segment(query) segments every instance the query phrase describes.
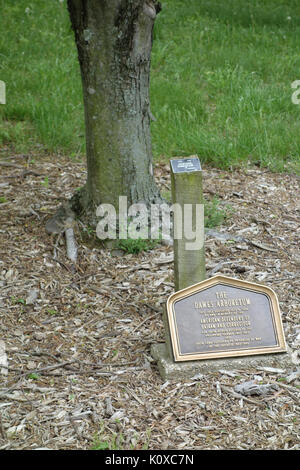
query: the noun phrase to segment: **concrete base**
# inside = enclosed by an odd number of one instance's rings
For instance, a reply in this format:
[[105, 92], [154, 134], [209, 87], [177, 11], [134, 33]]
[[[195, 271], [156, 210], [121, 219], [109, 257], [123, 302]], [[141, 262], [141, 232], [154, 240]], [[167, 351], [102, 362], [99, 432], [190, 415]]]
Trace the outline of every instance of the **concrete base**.
[[242, 357], [202, 360], [179, 362], [175, 362], [168, 352], [168, 349], [165, 343], [161, 343], [157, 344], [153, 344], [151, 348], [151, 354], [153, 358], [157, 363], [160, 374], [164, 380], [175, 380], [190, 379], [197, 374], [205, 374], [223, 369], [228, 371], [237, 370], [244, 370], [255, 369], [259, 367], [271, 367], [275, 368], [286, 369], [293, 366], [290, 355], [289, 353], [285, 353], [267, 354], [243, 357]]

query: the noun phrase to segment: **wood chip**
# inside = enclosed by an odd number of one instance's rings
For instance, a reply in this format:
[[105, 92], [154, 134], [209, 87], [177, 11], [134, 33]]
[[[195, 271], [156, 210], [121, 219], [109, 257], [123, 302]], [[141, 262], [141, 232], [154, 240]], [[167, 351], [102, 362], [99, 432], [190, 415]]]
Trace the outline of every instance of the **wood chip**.
[[7, 358], [5, 342], [2, 340], [0, 340], [0, 374], [3, 375], [7, 375], [8, 373], [8, 358]]

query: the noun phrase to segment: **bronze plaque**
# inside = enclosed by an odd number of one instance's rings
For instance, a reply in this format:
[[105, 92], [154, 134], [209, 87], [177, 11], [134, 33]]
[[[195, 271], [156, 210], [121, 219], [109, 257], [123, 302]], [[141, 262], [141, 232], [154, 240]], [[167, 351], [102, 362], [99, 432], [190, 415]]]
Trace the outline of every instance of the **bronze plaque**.
[[277, 297], [273, 290], [265, 286], [219, 275], [172, 294], [167, 301], [167, 308], [172, 348], [175, 361], [182, 361], [273, 353], [286, 351], [286, 347]]

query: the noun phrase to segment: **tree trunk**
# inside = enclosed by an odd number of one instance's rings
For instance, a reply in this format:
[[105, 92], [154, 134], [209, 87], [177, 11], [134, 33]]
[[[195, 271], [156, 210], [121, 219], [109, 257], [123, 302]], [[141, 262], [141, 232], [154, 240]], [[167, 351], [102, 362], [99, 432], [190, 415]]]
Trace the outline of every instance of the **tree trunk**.
[[85, 116], [87, 166], [87, 182], [77, 201], [84, 213], [93, 218], [98, 204], [109, 203], [118, 208], [119, 196], [128, 196], [128, 205], [139, 202], [149, 204], [159, 200], [159, 192], [154, 182], [152, 166], [152, 155], [150, 129], [151, 116], [149, 94], [150, 60], [152, 45], [152, 32], [155, 19], [160, 7], [156, 0], [68, 0], [68, 7], [77, 47], [82, 79]]

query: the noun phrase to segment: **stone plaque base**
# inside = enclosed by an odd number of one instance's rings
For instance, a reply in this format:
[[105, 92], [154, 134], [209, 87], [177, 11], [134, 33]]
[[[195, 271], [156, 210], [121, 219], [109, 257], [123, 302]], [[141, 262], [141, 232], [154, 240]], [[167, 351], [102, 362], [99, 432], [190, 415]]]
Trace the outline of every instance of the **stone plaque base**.
[[156, 362], [161, 376], [165, 380], [176, 380], [189, 379], [198, 374], [207, 374], [222, 369], [230, 371], [235, 370], [240, 370], [255, 369], [259, 367], [268, 367], [281, 368], [283, 369], [291, 367], [292, 363], [289, 352], [242, 357], [212, 359], [181, 362], [174, 362], [168, 353], [168, 349], [165, 343], [161, 343], [157, 344], [153, 344], [151, 348], [151, 355]]

